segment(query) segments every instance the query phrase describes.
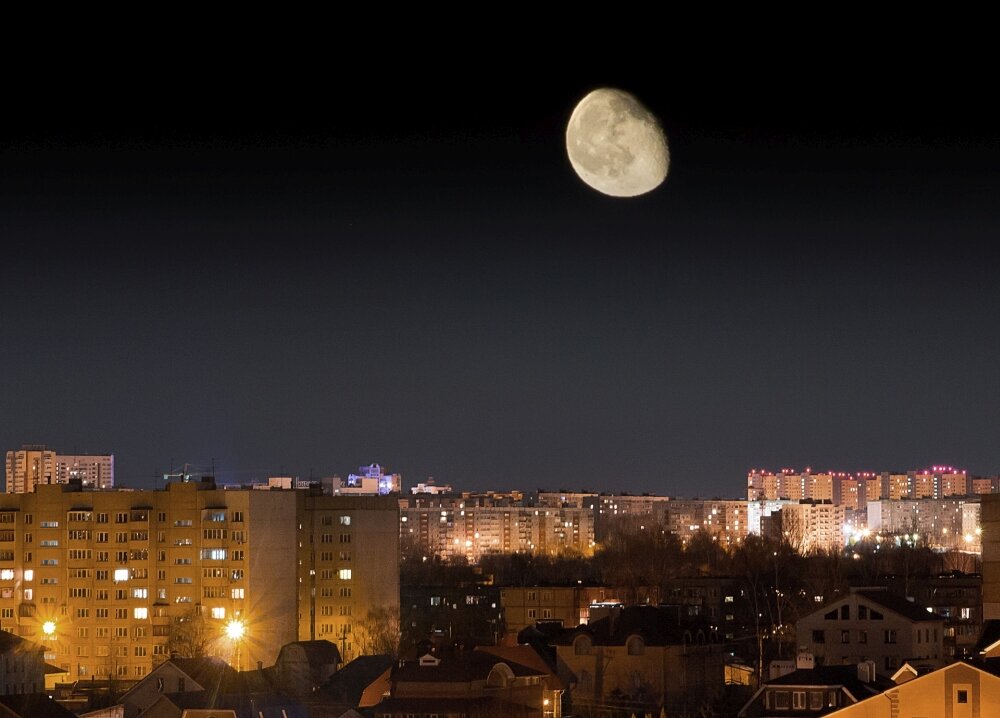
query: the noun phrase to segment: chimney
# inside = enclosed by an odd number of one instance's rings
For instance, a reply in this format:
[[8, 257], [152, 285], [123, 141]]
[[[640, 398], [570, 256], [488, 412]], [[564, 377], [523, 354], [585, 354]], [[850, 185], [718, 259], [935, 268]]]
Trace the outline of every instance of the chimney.
[[864, 683], [872, 683], [875, 679], [875, 661], [870, 660], [860, 662], [857, 666], [858, 672], [858, 680]]

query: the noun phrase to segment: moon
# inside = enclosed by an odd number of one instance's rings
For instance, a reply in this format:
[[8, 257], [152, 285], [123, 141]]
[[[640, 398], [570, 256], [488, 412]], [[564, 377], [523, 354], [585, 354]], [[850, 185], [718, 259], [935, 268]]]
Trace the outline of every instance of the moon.
[[656, 117], [632, 95], [621, 90], [610, 88], [601, 88], [590, 92], [576, 106], [570, 118], [566, 132], [566, 144], [569, 161], [580, 178], [589, 186], [607, 195], [618, 197], [632, 197], [646, 193], [658, 187], [665, 180], [669, 166], [669, 151], [666, 137]]

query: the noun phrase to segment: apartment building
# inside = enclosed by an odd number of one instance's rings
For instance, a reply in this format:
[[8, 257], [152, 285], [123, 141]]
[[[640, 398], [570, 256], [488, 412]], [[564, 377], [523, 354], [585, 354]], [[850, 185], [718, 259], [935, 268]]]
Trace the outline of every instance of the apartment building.
[[65, 484], [78, 480], [85, 488], [96, 489], [109, 489], [114, 487], [114, 456], [110, 454], [78, 454], [68, 455], [60, 454], [44, 445], [33, 445], [25, 444], [19, 450], [6, 452], [6, 493], [24, 493], [32, 491], [37, 484]]
[[[141, 678], [166, 657], [181, 632], [196, 630], [207, 652], [243, 667], [273, 664], [280, 646], [293, 641], [324, 638], [335, 642], [348, 660], [355, 652], [353, 634], [369, 608], [386, 607], [398, 611], [398, 508], [391, 498], [322, 496], [303, 490], [221, 490], [210, 481], [170, 483], [158, 491], [81, 491], [79, 485], [37, 485], [33, 493], [0, 495], [0, 628], [44, 645], [46, 661], [62, 668], [71, 678], [98, 677]], [[245, 630], [242, 636], [227, 637], [226, 627], [235, 621]]]
[[499, 500], [495, 503], [455, 497], [435, 497], [417, 502], [413, 498], [401, 500], [400, 534], [402, 541], [443, 558], [461, 556], [476, 562], [483, 554], [521, 552], [553, 555], [569, 551], [591, 556], [594, 549], [594, 513], [591, 509], [568, 507], [555, 508], [522, 506], [506, 500]]

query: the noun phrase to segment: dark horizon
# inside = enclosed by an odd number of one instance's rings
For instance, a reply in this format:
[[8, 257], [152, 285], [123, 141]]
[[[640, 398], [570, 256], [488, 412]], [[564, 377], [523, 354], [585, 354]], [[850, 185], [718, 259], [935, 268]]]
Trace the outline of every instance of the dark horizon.
[[[198, 77], [193, 68], [152, 67], [142, 83], [84, 84], [71, 75], [45, 92], [26, 84], [0, 134], [0, 230], [4, 243], [1, 449], [39, 442], [62, 452], [114, 452], [119, 484], [148, 487], [174, 464], [217, 465], [217, 476], [343, 475], [362, 464], [379, 463], [412, 485], [431, 476], [458, 489], [573, 488], [691, 496], [740, 496], [750, 467], [881, 471], [950, 464], [981, 476], [1000, 473], [993, 427], [1000, 419], [998, 250], [1000, 145], [980, 75], [931, 59], [900, 74], [892, 64], [853, 67], [808, 56], [807, 73], [752, 59], [723, 75], [483, 69], [474, 85], [424, 65], [389, 78], [355, 74], [319, 91], [320, 68], [289, 77], [246, 74]], [[562, 133], [575, 101], [599, 85], [628, 89], [660, 117], [670, 142], [671, 172], [659, 190], [633, 199], [608, 199], [580, 183], [566, 160]]]

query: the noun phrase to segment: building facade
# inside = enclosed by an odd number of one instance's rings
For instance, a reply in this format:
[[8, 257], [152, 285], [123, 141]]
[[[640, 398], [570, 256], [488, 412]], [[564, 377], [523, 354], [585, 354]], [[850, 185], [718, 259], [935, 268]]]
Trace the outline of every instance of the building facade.
[[[43, 644], [46, 661], [62, 668], [72, 679], [107, 676], [140, 679], [186, 639], [202, 642], [207, 652], [243, 667], [273, 664], [280, 646], [296, 640], [328, 639], [348, 658], [356, 653], [354, 634], [370, 609], [384, 607], [398, 611], [398, 511], [395, 500], [377, 497], [332, 497], [304, 491], [221, 490], [206, 481], [171, 483], [159, 491], [82, 491], [74, 485], [38, 485], [33, 493], [0, 495], [0, 628]], [[242, 638], [227, 638], [225, 628], [235, 620], [246, 630]]]
[[815, 656], [817, 665], [846, 665], [874, 661], [876, 670], [889, 676], [906, 662], [927, 662], [940, 664], [944, 656], [944, 618], [882, 589], [852, 589], [850, 593], [801, 618], [795, 625], [798, 648]]
[[67, 484], [73, 481], [79, 481], [83, 487], [93, 489], [109, 489], [114, 487], [114, 456], [110, 454], [92, 455], [61, 455], [44, 445], [23, 445], [20, 450], [8, 451], [6, 455], [6, 493], [27, 493], [33, 491], [35, 486], [41, 484]]
[[444, 559], [462, 556], [473, 562], [485, 554], [518, 552], [553, 555], [569, 552], [591, 555], [594, 549], [594, 513], [591, 509], [568, 507], [533, 507], [502, 499], [477, 499], [458, 497], [428, 496], [419, 501], [412, 497], [401, 500], [399, 532], [402, 540], [408, 545]]

